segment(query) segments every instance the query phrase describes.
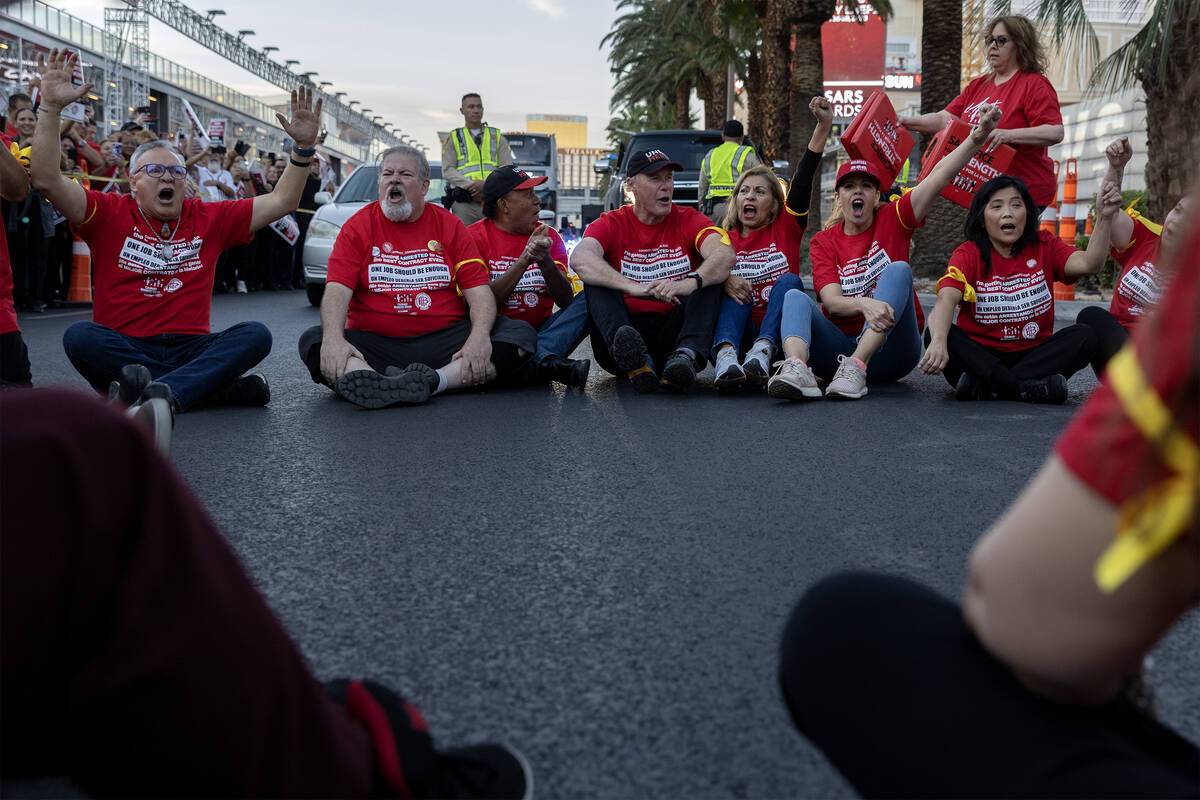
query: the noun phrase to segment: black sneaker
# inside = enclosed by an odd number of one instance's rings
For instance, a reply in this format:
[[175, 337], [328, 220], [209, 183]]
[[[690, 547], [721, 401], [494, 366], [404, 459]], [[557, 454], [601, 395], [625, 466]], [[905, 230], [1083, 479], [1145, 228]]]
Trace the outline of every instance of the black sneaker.
[[695, 383], [696, 372], [692, 356], [683, 352], [675, 351], [667, 360], [662, 373], [662, 382], [664, 387], [674, 392], [685, 392]]
[[516, 749], [504, 744], [482, 744], [439, 753], [438, 771], [431, 787], [431, 796], [442, 798], [494, 798], [506, 800], [527, 800], [533, 797], [533, 774], [527, 759]]
[[150, 381], [144, 388], [137, 402], [140, 404], [144, 403], [151, 399], [158, 398], [165, 400], [173, 412], [178, 411], [178, 405], [174, 397], [173, 392], [168, 384], [158, 381]]
[[437, 390], [440, 383], [440, 378], [436, 370], [423, 363], [413, 362], [403, 368], [394, 365], [386, 368], [384, 374], [389, 377], [397, 377], [406, 374], [412, 374], [419, 375], [429, 386], [430, 394]]
[[268, 382], [262, 373], [253, 373], [236, 378], [224, 387], [209, 395], [206, 399], [207, 403], [214, 405], [228, 405], [262, 407], [268, 404], [271, 396]]
[[152, 380], [151, 373], [146, 366], [139, 364], [128, 364], [119, 371], [117, 380], [111, 382], [108, 391], [108, 397], [110, 401], [118, 402], [127, 407], [131, 406], [137, 403], [146, 387]]
[[1034, 379], [1022, 381], [1020, 385], [1021, 399], [1031, 403], [1054, 404], [1060, 405], [1065, 403], [1068, 397], [1067, 380], [1060, 374], [1055, 374], [1043, 379]]
[[585, 388], [591, 364], [590, 360], [574, 360], [552, 355], [545, 358], [537, 365], [536, 372], [538, 379], [558, 382], [572, 388]]
[[644, 340], [639, 332], [631, 326], [626, 325], [619, 328], [614, 336], [612, 348], [612, 354], [615, 365], [627, 375], [637, 393], [647, 393], [657, 391], [660, 381], [652, 366]]
[[970, 372], [963, 372], [957, 382], [955, 388], [955, 399], [961, 401], [974, 401], [990, 399], [991, 393], [983, 382]]
[[419, 404], [428, 400], [431, 392], [427, 375], [418, 370], [404, 371], [397, 375], [389, 376], [370, 370], [356, 370], [344, 374], [334, 385], [334, 391], [343, 398], [364, 408], [371, 409], [378, 409], [401, 404]]

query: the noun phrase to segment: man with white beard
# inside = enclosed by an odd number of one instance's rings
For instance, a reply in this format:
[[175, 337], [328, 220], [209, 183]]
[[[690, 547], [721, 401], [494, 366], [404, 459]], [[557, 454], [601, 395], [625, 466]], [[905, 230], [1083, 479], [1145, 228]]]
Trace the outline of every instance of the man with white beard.
[[300, 355], [315, 382], [330, 386], [339, 396], [366, 409], [420, 403], [442, 391], [490, 383], [524, 367], [537, 347], [535, 330], [526, 322], [498, 316], [487, 267], [471, 237], [457, 217], [439, 206], [424, 203], [429, 184], [429, 164], [421, 151], [407, 145], [386, 149], [380, 159], [379, 199], [354, 214], [341, 229], [329, 261], [320, 325], [303, 332], [299, 344]]

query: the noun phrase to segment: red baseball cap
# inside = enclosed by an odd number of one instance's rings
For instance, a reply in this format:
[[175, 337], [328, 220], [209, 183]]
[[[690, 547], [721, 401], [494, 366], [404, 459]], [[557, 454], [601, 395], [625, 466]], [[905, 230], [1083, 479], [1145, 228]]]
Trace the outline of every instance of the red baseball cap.
[[876, 168], [868, 161], [861, 159], [854, 159], [843, 164], [839, 169], [836, 176], [835, 185], [835, 189], [839, 186], [846, 177], [855, 174], [863, 174], [871, 178], [875, 183], [878, 189], [882, 184], [882, 180]]

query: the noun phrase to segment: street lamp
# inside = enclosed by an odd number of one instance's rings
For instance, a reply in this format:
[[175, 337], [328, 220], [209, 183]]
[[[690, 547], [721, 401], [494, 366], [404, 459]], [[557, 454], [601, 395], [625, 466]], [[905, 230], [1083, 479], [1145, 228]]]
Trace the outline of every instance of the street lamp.
[[362, 108], [360, 111], [361, 114], [365, 115], [373, 113], [373, 109], [367, 108]]
[[351, 100], [347, 102], [347, 107], [353, 109], [353, 106], [359, 103], [360, 101], [355, 100]]
[[340, 91], [334, 94], [335, 101], [336, 100], [340, 101], [342, 97], [346, 95], [346, 91]]
[[245, 37], [249, 35], [256, 35], [254, 30], [245, 29], [237, 31], [239, 40], [244, 40]]
[[223, 9], [219, 9], [211, 9], [207, 11], [207, 18], [210, 23], [216, 16], [227, 14]]
[[290, 69], [294, 65], [298, 65], [300, 62], [297, 60], [285, 60], [285, 66]]
[[275, 46], [264, 46], [262, 49], [264, 55], [269, 56], [270, 53], [279, 50], [279, 48]]

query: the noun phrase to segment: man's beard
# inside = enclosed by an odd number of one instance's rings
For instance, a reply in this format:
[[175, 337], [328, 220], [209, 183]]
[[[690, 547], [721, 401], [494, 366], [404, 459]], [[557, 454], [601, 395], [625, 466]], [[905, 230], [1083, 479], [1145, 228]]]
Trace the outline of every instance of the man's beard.
[[410, 217], [413, 211], [412, 204], [406, 199], [394, 203], [386, 198], [381, 201], [381, 208], [387, 219], [394, 222], [404, 222]]

